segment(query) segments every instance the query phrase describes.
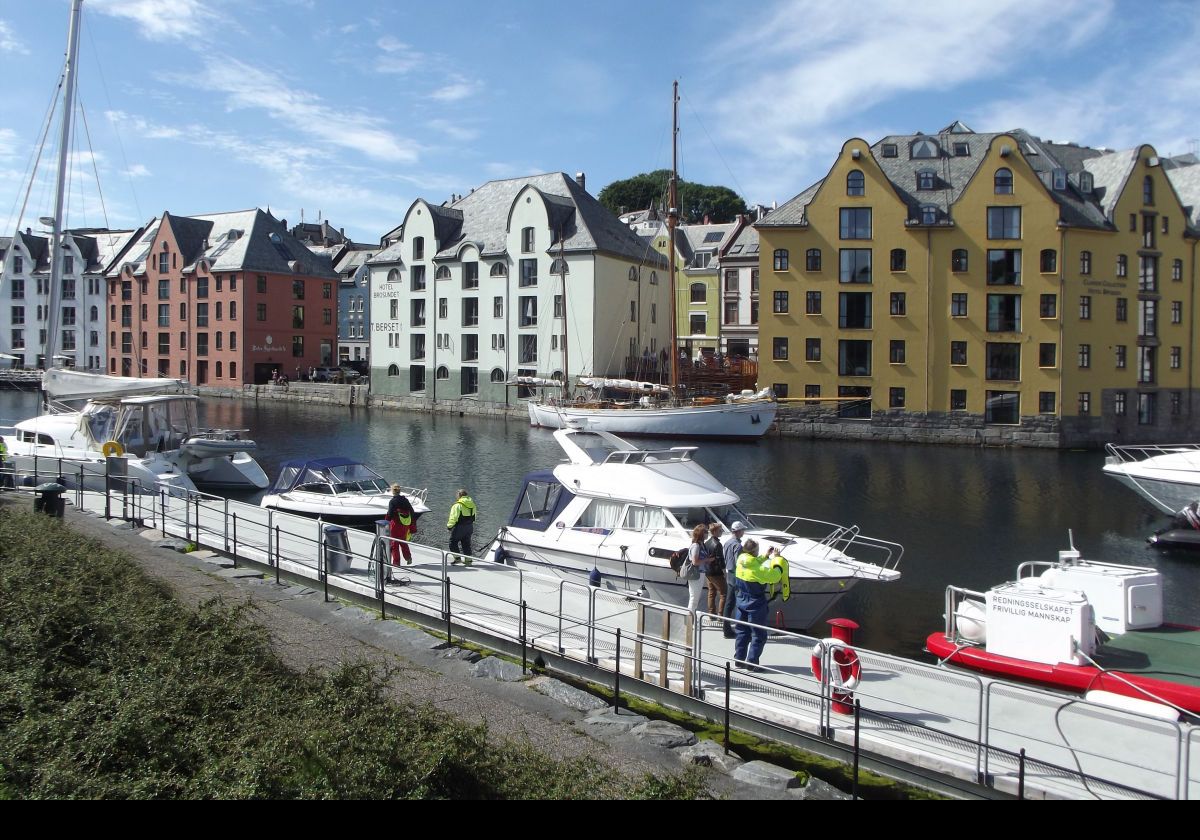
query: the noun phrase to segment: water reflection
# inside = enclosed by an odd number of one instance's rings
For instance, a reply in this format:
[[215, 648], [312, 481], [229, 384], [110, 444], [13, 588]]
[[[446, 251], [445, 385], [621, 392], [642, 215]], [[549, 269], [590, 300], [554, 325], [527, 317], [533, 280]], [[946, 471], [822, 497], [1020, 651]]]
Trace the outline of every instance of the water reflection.
[[[981, 590], [1012, 577], [1021, 560], [1051, 560], [1066, 545], [1069, 527], [1085, 557], [1159, 567], [1167, 579], [1165, 614], [1174, 621], [1200, 625], [1200, 607], [1195, 596], [1200, 580], [1200, 554], [1166, 554], [1148, 548], [1143, 539], [1163, 521], [1128, 490], [1101, 475], [1102, 453], [922, 446], [770, 438], [753, 445], [701, 443], [696, 458], [742, 497], [748, 511], [788, 513], [860, 526], [863, 533], [899, 542], [905, 546], [902, 580], [893, 585], [859, 585], [837, 611], [862, 623], [861, 640], [870, 647], [918, 656], [926, 634], [941, 626], [945, 584], [951, 583]], [[260, 446], [257, 458], [272, 479], [283, 460], [339, 455], [359, 458], [392, 480], [429, 488], [430, 514], [422, 520], [418, 540], [440, 545], [446, 543], [445, 518], [459, 486], [468, 489], [480, 507], [476, 542], [495, 532], [510, 512], [523, 474], [561, 462], [561, 451], [548, 431], [529, 428], [524, 422], [383, 411], [298, 403], [247, 403], [231, 400], [206, 400], [200, 418], [208, 426], [247, 428]], [[22, 419], [37, 410], [33, 394], [0, 393], [0, 417]]]

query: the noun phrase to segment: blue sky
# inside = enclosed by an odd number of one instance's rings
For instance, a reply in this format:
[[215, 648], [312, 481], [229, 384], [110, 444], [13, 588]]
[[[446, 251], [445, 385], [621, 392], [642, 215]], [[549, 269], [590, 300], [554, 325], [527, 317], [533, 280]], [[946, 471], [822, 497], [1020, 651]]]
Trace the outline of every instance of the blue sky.
[[[551, 171], [585, 172], [593, 195], [612, 180], [670, 165], [670, 82], [681, 80], [681, 174], [689, 180], [730, 186], [751, 203], [783, 202], [823, 175], [846, 138], [937, 130], [958, 118], [981, 132], [1023, 127], [1044, 138], [1122, 149], [1145, 141], [1170, 154], [1194, 150], [1200, 82], [1194, 55], [1200, 27], [1200, 3], [1096, 0], [945, 0], [834, 2], [505, 2], [406, 3], [365, 0], [84, 0], [80, 93], [92, 140], [76, 142], [70, 225], [131, 227], [167, 209], [179, 215], [264, 206], [291, 223], [321, 215], [359, 241], [373, 242], [397, 224], [413, 198], [442, 201], [492, 179]], [[0, 0], [0, 76], [7, 81], [0, 103], [0, 220], [12, 231], [38, 134], [61, 64], [66, 40], [67, 0]], [[35, 184], [22, 226], [53, 209], [49, 181]], [[97, 170], [107, 216], [102, 212], [93, 168]]]

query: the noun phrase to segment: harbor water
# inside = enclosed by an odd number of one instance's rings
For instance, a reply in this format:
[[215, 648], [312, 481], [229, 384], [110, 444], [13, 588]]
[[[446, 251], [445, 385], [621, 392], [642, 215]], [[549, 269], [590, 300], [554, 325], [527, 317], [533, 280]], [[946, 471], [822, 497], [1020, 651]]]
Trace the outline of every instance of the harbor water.
[[[1054, 559], [1067, 544], [1069, 528], [1085, 558], [1158, 567], [1166, 579], [1164, 612], [1169, 621], [1200, 626], [1200, 552], [1169, 553], [1149, 548], [1144, 537], [1167, 523], [1131, 491], [1101, 474], [1102, 452], [991, 449], [810, 440], [770, 437], [753, 444], [698, 442], [697, 460], [742, 497], [743, 511], [797, 515], [860, 527], [862, 533], [899, 542], [905, 547], [901, 581], [891, 584], [860, 583], [835, 611], [862, 624], [858, 642], [876, 650], [923, 658], [924, 637], [943, 625], [944, 589], [950, 583], [979, 590], [1014, 577], [1018, 562]], [[524, 473], [556, 464], [563, 458], [551, 432], [521, 422], [284, 402], [257, 403], [232, 400], [203, 400], [200, 421], [206, 427], [247, 428], [260, 447], [255, 455], [272, 480], [284, 460], [342, 455], [363, 460], [392, 481], [429, 489], [430, 514], [421, 519], [416, 541], [445, 546], [445, 516], [459, 487], [468, 489], [481, 509], [474, 533], [477, 551], [510, 515]], [[37, 414], [37, 396], [31, 393], [1, 392], [0, 413], [5, 425]]]

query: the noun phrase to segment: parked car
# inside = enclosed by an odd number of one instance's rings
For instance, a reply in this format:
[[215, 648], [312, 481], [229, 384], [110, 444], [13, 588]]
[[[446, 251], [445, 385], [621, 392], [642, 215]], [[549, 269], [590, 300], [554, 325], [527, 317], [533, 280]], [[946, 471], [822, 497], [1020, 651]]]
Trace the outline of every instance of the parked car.
[[352, 383], [363, 376], [356, 370], [348, 367], [342, 367], [340, 370], [341, 378], [347, 383]]
[[313, 374], [312, 381], [317, 382], [333, 382], [338, 380], [340, 373], [340, 369], [333, 367], [317, 367]]

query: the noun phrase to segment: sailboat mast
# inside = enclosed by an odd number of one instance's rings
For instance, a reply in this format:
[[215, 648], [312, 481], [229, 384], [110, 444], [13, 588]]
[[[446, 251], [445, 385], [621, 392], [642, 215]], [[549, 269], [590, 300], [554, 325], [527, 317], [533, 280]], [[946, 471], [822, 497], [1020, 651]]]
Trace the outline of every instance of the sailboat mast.
[[673, 81], [672, 105], [673, 124], [672, 131], [672, 169], [669, 183], [667, 221], [669, 258], [669, 279], [671, 310], [669, 319], [670, 325], [670, 378], [668, 384], [675, 397], [675, 383], [679, 382], [678, 364], [677, 329], [678, 303], [676, 289], [676, 252], [675, 231], [678, 224], [677, 169], [678, 112], [678, 80]]
[[563, 318], [562, 348], [563, 356], [563, 370], [562, 397], [566, 400], [570, 395], [570, 386], [571, 380], [569, 368], [568, 342], [567, 293], [567, 283], [566, 279], [567, 269], [565, 261], [565, 224], [561, 224], [559, 232], [559, 256], [560, 276], [562, 284], [563, 304], [562, 312]]
[[67, 178], [67, 163], [70, 150], [72, 116], [74, 111], [80, 15], [83, 0], [72, 0], [69, 25], [67, 58], [64, 70], [64, 89], [63, 112], [60, 138], [54, 215], [52, 223], [52, 238], [51, 242], [49, 303], [47, 317], [47, 339], [43, 346], [46, 368], [54, 366], [54, 352], [57, 348], [59, 309], [61, 299], [62, 267], [61, 249], [63, 233], [64, 201]]

